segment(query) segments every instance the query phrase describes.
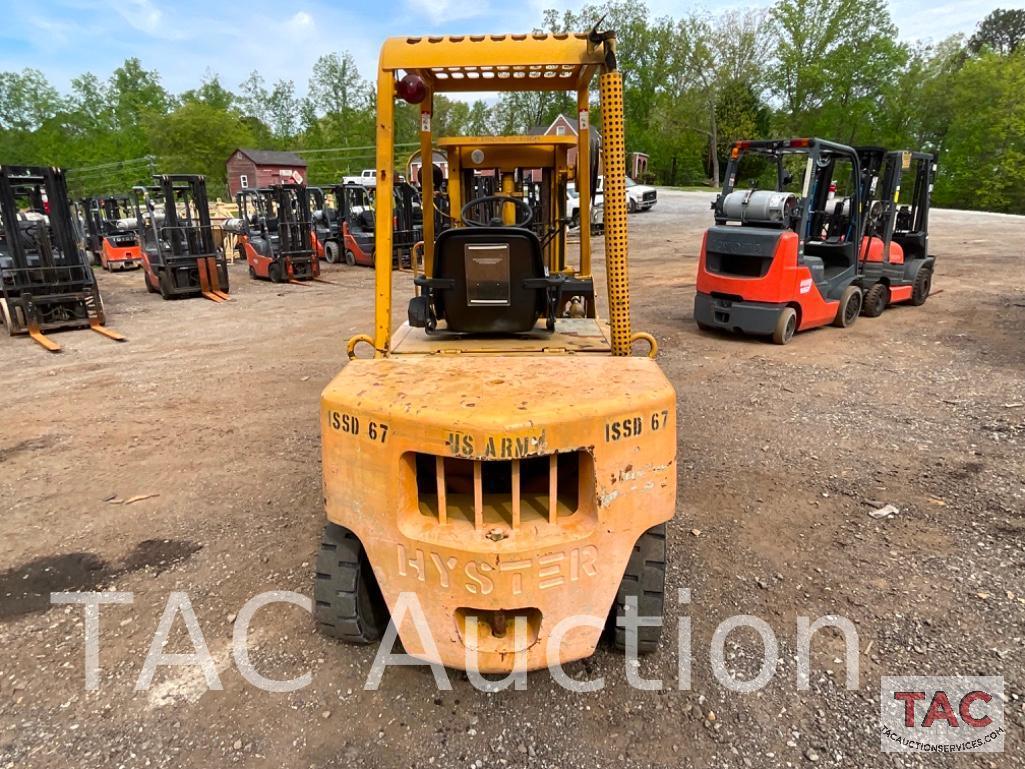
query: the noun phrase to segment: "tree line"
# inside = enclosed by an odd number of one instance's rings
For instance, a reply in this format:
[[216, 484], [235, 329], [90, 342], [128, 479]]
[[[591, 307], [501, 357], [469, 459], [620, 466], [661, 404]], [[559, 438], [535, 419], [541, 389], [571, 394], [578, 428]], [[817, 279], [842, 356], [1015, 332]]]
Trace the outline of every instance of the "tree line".
[[[981, 20], [973, 36], [956, 35], [937, 42], [901, 42], [885, 0], [782, 0], [768, 9], [652, 18], [643, 2], [605, 0], [572, 12], [545, 11], [538, 30], [555, 32], [588, 30], [597, 23], [618, 33], [618, 60], [624, 76], [627, 148], [648, 153], [650, 180], [664, 185], [718, 184], [731, 143], [739, 139], [813, 135], [842, 142], [932, 151], [941, 159], [935, 194], [936, 204], [1025, 214], [1025, 10], [998, 10]], [[257, 71], [232, 89], [209, 71], [198, 87], [175, 95], [162, 86], [159, 72], [146, 69], [138, 59], [128, 59], [105, 80], [90, 72], [73, 79], [69, 92], [61, 93], [36, 69], [0, 73], [0, 162], [67, 166], [75, 193], [113, 191], [144, 180], [152, 170], [205, 173], [215, 194], [223, 194], [226, 158], [237, 147], [307, 151], [311, 181], [327, 182], [373, 163], [375, 89], [348, 52], [325, 54], [314, 65], [303, 95], [292, 80], [268, 81]], [[512, 93], [470, 102], [436, 96], [435, 135], [518, 134], [575, 111], [575, 95], [559, 93]], [[417, 140], [418, 107], [397, 105], [396, 143], [411, 144]]]

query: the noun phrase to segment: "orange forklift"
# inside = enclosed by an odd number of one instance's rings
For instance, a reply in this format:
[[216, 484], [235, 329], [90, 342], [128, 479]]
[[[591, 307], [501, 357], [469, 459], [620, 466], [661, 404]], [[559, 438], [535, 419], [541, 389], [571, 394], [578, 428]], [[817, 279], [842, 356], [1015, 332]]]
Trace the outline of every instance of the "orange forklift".
[[85, 221], [85, 247], [92, 256], [94, 266], [99, 266], [108, 271], [141, 268], [143, 263], [137, 221], [134, 216], [132, 200], [127, 196], [108, 196], [84, 199], [81, 203]]
[[738, 142], [733, 146], [722, 192], [713, 204], [715, 225], [706, 232], [699, 257], [694, 313], [698, 327], [704, 330], [722, 330], [767, 336], [778, 344], [787, 344], [796, 332], [827, 325], [850, 327], [862, 311], [861, 240], [863, 229], [864, 195], [860, 156], [854, 148], [816, 138]]
[[[930, 293], [936, 258], [928, 253], [928, 221], [936, 169], [936, 157], [927, 153], [907, 151], [887, 151], [881, 148], [859, 148], [863, 173], [864, 197], [866, 201], [865, 235], [862, 241], [859, 284], [864, 292], [862, 315], [877, 317], [891, 304], [908, 303], [916, 307], [924, 304]], [[910, 178], [911, 184], [902, 184]]]
[[347, 265], [374, 266], [375, 221], [373, 205], [366, 187], [356, 183], [344, 183], [330, 187], [337, 207], [333, 209], [324, 208], [325, 223], [330, 232], [324, 244], [324, 257], [330, 263], [339, 263], [343, 258]]
[[320, 273], [319, 261], [315, 256], [312, 237], [309, 198], [305, 185], [287, 183], [254, 190], [243, 190], [237, 195], [238, 219], [229, 221], [225, 228], [237, 230], [239, 237], [237, 251], [248, 262], [250, 278], [267, 279], [275, 283], [287, 282], [294, 283], [316, 280]]

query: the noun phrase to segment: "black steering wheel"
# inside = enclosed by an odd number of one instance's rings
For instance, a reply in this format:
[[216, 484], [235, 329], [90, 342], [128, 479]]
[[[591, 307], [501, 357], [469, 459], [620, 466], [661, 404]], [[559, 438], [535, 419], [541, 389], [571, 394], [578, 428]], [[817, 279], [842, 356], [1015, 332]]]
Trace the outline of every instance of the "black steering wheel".
[[479, 197], [471, 200], [462, 207], [460, 215], [463, 222], [469, 226], [480, 227], [503, 226], [501, 221], [482, 221], [471, 218], [467, 215], [474, 207], [482, 204], [495, 202], [500, 203], [510, 203], [516, 205], [517, 213], [523, 215], [522, 219], [518, 217], [512, 226], [525, 227], [533, 220], [534, 213], [532, 208], [524, 199], [508, 195], [499, 194]]

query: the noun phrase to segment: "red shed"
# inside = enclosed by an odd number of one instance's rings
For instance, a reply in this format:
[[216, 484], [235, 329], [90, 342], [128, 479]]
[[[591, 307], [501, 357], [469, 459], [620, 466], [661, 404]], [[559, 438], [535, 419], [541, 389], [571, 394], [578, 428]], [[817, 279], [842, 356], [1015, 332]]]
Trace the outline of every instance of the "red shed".
[[307, 175], [307, 163], [298, 155], [292, 152], [256, 150], [239, 148], [228, 159], [226, 164], [228, 187], [233, 199], [241, 189], [262, 187], [281, 182], [293, 181], [305, 184]]

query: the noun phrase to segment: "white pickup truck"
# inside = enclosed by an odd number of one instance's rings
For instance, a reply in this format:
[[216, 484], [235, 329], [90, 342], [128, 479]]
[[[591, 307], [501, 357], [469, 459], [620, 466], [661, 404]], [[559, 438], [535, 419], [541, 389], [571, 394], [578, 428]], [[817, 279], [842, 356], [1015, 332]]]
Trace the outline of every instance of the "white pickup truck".
[[360, 184], [366, 187], [372, 188], [376, 188], [376, 169], [364, 169], [359, 176], [347, 176], [343, 177], [343, 182]]
[[[627, 176], [626, 181], [626, 188], [628, 211], [632, 213], [646, 211], [653, 207], [657, 201], [657, 191], [652, 187], [640, 184]], [[569, 183], [567, 191], [567, 215], [576, 225], [579, 215], [579, 196], [574, 183]], [[595, 197], [595, 204], [603, 202], [603, 177], [599, 176]]]

